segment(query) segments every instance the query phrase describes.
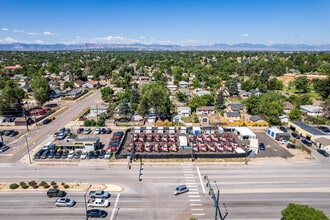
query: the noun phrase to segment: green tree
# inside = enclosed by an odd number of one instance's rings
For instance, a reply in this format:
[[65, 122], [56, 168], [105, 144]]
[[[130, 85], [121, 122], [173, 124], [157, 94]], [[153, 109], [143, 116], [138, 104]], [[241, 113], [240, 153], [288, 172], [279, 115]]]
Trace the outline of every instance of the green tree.
[[286, 220], [329, 220], [329, 218], [325, 215], [323, 211], [317, 210], [315, 208], [300, 204], [289, 203], [287, 207], [281, 211], [282, 217]]
[[328, 76], [327, 79], [321, 80], [315, 80], [314, 79], [313, 84], [315, 91], [321, 95], [323, 99], [325, 99], [329, 97], [330, 93], [330, 76]]
[[295, 88], [298, 92], [305, 93], [307, 93], [309, 91], [308, 84], [308, 80], [306, 76], [299, 76], [301, 77], [297, 77], [294, 82]]
[[239, 94], [238, 89], [237, 82], [236, 80], [232, 80], [229, 84], [228, 90], [231, 96], [233, 95], [237, 95]]
[[101, 96], [102, 100], [106, 101], [110, 100], [108, 99], [111, 98], [114, 93], [114, 92], [110, 87], [106, 87], [102, 89], [101, 90]]
[[177, 98], [179, 102], [187, 102], [188, 98], [188, 96], [186, 94], [179, 91], [176, 93], [176, 98]]
[[23, 111], [21, 103], [21, 100], [24, 98], [25, 92], [14, 83], [13, 81], [9, 80], [6, 85], [1, 92], [0, 99], [0, 115], [4, 116], [11, 115], [21, 115]]
[[292, 109], [289, 114], [289, 120], [292, 121], [297, 121], [301, 120], [301, 113], [300, 109], [296, 108], [294, 109]]
[[170, 95], [170, 91], [160, 83], [156, 82], [157, 83], [146, 84], [142, 86], [141, 85], [140, 98], [140, 102], [138, 110], [141, 114], [145, 115], [148, 111], [150, 109], [154, 107], [155, 111], [158, 115], [162, 113], [169, 116], [172, 106], [171, 102], [169, 98]]
[[224, 100], [223, 91], [220, 91], [217, 95], [215, 103], [216, 110], [217, 109], [219, 110], [223, 108], [224, 104]]
[[31, 84], [30, 86], [33, 92], [34, 96], [34, 97], [39, 105], [42, 105], [49, 100], [49, 92], [50, 88], [47, 79], [43, 77], [38, 75], [32, 79]]
[[270, 90], [281, 90], [283, 89], [283, 85], [282, 81], [279, 80], [275, 78], [270, 79], [267, 83], [267, 89]]
[[189, 100], [188, 105], [192, 110], [192, 111], [196, 111], [196, 108], [203, 106], [206, 106], [214, 104], [214, 99], [212, 95], [208, 94], [201, 96], [195, 96], [191, 99]]

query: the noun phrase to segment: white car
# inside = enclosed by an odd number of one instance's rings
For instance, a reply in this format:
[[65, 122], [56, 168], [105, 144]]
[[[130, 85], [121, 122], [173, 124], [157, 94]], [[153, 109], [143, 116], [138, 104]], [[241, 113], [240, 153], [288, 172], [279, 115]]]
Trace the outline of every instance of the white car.
[[75, 153], [74, 151], [70, 151], [68, 155], [68, 159], [72, 159], [74, 157]]
[[87, 151], [83, 151], [81, 154], [80, 159], [86, 159], [87, 155]]
[[84, 130], [84, 134], [90, 134], [91, 133], [91, 129], [89, 128], [85, 128]]
[[174, 195], [176, 195], [187, 192], [189, 191], [188, 187], [185, 185], [181, 185], [177, 187], [176, 187], [173, 192]]
[[59, 198], [55, 201], [55, 205], [59, 207], [71, 207], [75, 205], [76, 203], [73, 199], [67, 198]]
[[97, 135], [99, 135], [101, 133], [101, 129], [99, 128], [95, 128], [94, 134]]
[[89, 199], [87, 205], [87, 206], [92, 208], [93, 207], [108, 207], [110, 206], [110, 202], [106, 199], [97, 198], [95, 199]]
[[110, 149], [108, 150], [107, 150], [105, 154], [104, 159], [110, 159], [112, 151], [111, 153], [111, 149]]

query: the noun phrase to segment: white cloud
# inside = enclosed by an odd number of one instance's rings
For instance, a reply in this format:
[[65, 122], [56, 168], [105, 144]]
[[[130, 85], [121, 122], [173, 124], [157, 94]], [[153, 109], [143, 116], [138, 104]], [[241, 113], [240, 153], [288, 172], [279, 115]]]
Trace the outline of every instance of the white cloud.
[[13, 32], [18, 33], [24, 33], [24, 30], [19, 30], [15, 29], [14, 31], [13, 29]]
[[0, 43], [11, 43], [16, 42], [18, 41], [10, 37], [6, 37], [8, 38], [0, 39]]
[[30, 32], [27, 34], [32, 35], [37, 35], [37, 33], [35, 32]]
[[241, 36], [245, 37], [249, 37], [249, 34], [244, 34]]
[[44, 31], [43, 34], [47, 36], [53, 35], [55, 34], [50, 33], [52, 32]]
[[97, 37], [92, 39], [92, 42], [95, 43], [109, 43], [126, 44], [138, 43], [141, 41], [131, 38], [127, 38], [120, 36], [113, 36], [109, 35], [111, 36], [101, 37]]
[[9, 29], [7, 28], [3, 28], [0, 30], [5, 31], [9, 31]]

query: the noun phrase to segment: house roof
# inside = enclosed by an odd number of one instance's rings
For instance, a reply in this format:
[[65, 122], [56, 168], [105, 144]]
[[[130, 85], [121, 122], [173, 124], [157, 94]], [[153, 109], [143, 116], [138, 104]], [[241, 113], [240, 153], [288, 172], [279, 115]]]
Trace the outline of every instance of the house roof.
[[230, 106], [231, 110], [234, 111], [238, 111], [243, 110], [243, 106], [244, 108], [243, 104], [239, 103], [231, 103]]
[[203, 107], [199, 107], [195, 110], [200, 111], [214, 111], [215, 110], [215, 106], [201, 106]]
[[284, 110], [292, 110], [294, 107], [294, 105], [287, 101], [283, 103]]
[[226, 112], [227, 117], [240, 117], [240, 116], [239, 112]]
[[254, 122], [261, 120], [263, 119], [258, 115], [254, 115], [250, 117], [250, 120]]
[[322, 112], [322, 107], [318, 106], [310, 105], [302, 105], [300, 106], [301, 110], [302, 110], [310, 112], [317, 113]]

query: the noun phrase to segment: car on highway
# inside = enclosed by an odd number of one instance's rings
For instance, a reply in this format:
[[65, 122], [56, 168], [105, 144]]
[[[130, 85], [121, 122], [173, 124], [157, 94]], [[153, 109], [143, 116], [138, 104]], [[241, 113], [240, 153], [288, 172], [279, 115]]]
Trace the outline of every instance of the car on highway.
[[324, 156], [327, 157], [329, 157], [329, 153], [323, 149], [319, 149], [321, 148], [317, 149], [317, 153], [318, 152]]
[[58, 198], [57, 200], [56, 198], [55, 205], [58, 207], [71, 207], [75, 205], [76, 203], [77, 202], [72, 199], [68, 198]]
[[89, 195], [92, 199], [97, 198], [101, 198], [105, 199], [110, 197], [110, 193], [107, 192], [102, 190], [98, 190], [94, 191], [90, 191], [89, 194]]
[[44, 119], [42, 123], [45, 125], [50, 123], [52, 120], [48, 118], [47, 118], [45, 119]]
[[0, 147], [0, 153], [7, 151], [9, 148], [9, 146], [3, 145]]
[[173, 192], [174, 195], [178, 195], [189, 191], [188, 187], [185, 185], [180, 185], [174, 189]]
[[265, 149], [265, 144], [262, 142], [260, 142], [259, 145], [259, 150], [264, 151]]
[[50, 198], [51, 197], [64, 197], [66, 194], [66, 192], [55, 188], [51, 188], [53, 189], [49, 189], [47, 192], [47, 196]]
[[99, 209], [89, 209], [91, 210], [87, 210], [86, 215], [88, 217], [104, 218], [107, 216], [107, 212], [103, 210]]

